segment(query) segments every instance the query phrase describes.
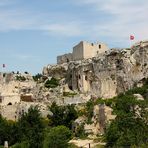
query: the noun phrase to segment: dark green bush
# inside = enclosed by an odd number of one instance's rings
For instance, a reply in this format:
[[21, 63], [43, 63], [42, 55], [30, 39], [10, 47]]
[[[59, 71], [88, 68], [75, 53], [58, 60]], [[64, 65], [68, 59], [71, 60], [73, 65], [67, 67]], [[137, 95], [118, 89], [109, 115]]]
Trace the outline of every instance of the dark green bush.
[[51, 80], [47, 80], [45, 83], [45, 87], [50, 88], [54, 88], [58, 86], [59, 86], [59, 80], [56, 79], [52, 77]]
[[42, 77], [43, 75], [38, 73], [39, 74], [37, 74], [33, 76], [32, 76], [35, 82], [36, 80], [36, 82], [39, 81]]
[[26, 81], [26, 78], [23, 76], [18, 76], [17, 74], [16, 79], [18, 81]]

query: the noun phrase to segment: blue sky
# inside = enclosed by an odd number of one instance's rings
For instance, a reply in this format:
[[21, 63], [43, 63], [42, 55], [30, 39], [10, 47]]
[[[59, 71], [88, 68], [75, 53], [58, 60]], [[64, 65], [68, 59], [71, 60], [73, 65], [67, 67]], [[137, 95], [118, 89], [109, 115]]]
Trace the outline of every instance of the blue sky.
[[80, 41], [84, 40], [92, 42], [99, 41], [107, 43], [109, 47], [129, 47], [130, 44], [129, 37], [131, 33], [135, 36], [135, 40], [132, 42], [148, 39], [148, 0], [66, 0], [4, 0], [0, 0], [0, 64], [6, 63], [6, 68], [0, 67], [1, 71], [22, 71], [20, 72], [28, 71], [34, 74], [42, 71], [43, 66], [48, 64], [52, 64], [56, 63], [56, 56], [68, 52], [72, 52], [72, 47]]

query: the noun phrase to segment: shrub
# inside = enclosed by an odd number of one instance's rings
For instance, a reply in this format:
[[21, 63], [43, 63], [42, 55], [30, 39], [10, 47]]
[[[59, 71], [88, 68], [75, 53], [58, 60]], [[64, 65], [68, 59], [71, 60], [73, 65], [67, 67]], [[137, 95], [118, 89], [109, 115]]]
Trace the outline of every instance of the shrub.
[[54, 88], [58, 86], [59, 84], [59, 80], [56, 79], [52, 77], [51, 80], [47, 80], [45, 83], [45, 87], [50, 88]]
[[84, 123], [83, 123], [79, 125], [78, 124], [75, 130], [75, 136], [81, 138], [86, 138], [87, 137], [87, 133], [86, 135], [84, 128]]
[[63, 96], [68, 97], [72, 97], [76, 95], [78, 94], [74, 92], [73, 93], [69, 92], [63, 92]]
[[37, 82], [38, 81], [42, 78], [42, 74], [38, 74], [40, 73], [36, 74], [35, 76], [32, 76], [35, 82], [36, 81]]
[[73, 122], [78, 116], [78, 114], [76, 110], [75, 111], [75, 107], [74, 105], [62, 106], [58, 106], [55, 102], [53, 103], [52, 104], [50, 108], [49, 107], [50, 111], [54, 114], [52, 116], [48, 116], [48, 117], [52, 122], [51, 121], [53, 127], [54, 126], [63, 125], [69, 127], [71, 130]]
[[68, 141], [71, 139], [72, 135], [71, 131], [66, 127], [64, 126], [58, 126], [53, 128], [52, 128], [47, 135], [46, 139], [45, 137], [44, 146], [42, 147], [47, 148], [68, 148]]
[[26, 81], [26, 78], [23, 76], [18, 76], [17, 74], [16, 79], [18, 81]]

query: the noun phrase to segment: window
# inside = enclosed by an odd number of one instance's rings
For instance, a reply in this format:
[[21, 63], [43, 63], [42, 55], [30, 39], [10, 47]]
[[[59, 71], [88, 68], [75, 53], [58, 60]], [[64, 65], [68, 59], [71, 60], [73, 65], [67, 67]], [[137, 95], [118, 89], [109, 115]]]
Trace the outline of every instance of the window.
[[68, 57], [66, 61], [67, 61], [68, 64], [69, 60]]
[[81, 76], [79, 74], [79, 79], [81, 79]]
[[101, 45], [99, 43], [99, 49], [101, 49]]
[[11, 101], [10, 103], [9, 101], [8, 105], [12, 105]]
[[86, 82], [88, 79], [88, 77], [86, 75], [85, 78]]
[[70, 79], [72, 79], [72, 75], [70, 73]]

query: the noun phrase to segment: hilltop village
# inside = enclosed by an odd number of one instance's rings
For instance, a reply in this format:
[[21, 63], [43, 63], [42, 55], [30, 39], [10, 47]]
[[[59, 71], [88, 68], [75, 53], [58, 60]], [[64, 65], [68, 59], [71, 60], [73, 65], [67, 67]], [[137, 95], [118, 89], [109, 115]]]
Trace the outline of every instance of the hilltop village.
[[[136, 86], [137, 87], [142, 87], [144, 80], [148, 78], [148, 41], [141, 41], [135, 44], [131, 48], [119, 49], [115, 49], [117, 48], [110, 49], [106, 44], [98, 42], [96, 43], [90, 43], [85, 41], [81, 41], [80, 43], [73, 47], [72, 53], [68, 53], [61, 55], [57, 57], [57, 64], [53, 65], [48, 65], [43, 68], [42, 74], [38, 74], [34, 76], [26, 72], [22, 74], [18, 72], [16, 73], [0, 73], [0, 112], [2, 116], [10, 120], [18, 120], [21, 115], [25, 112], [27, 112], [29, 107], [38, 105], [41, 111], [43, 117], [47, 117], [47, 115], [53, 113], [49, 111], [48, 107], [54, 102], [61, 106], [65, 105], [74, 104], [78, 106], [84, 105], [88, 101], [91, 99], [96, 99], [101, 98], [105, 100], [115, 97], [119, 94], [131, 89]], [[109, 122], [115, 118], [116, 116], [112, 114], [112, 108], [103, 104], [104, 105], [95, 105], [93, 112], [92, 124], [85, 124], [85, 130], [88, 132], [93, 132], [94, 134], [103, 133], [104, 131], [102, 123], [98, 122], [102, 115], [105, 116], [104, 122]], [[75, 122], [82, 122], [85, 118], [78, 118]], [[135, 94], [136, 97], [141, 99], [142, 97], [140, 94]]]

